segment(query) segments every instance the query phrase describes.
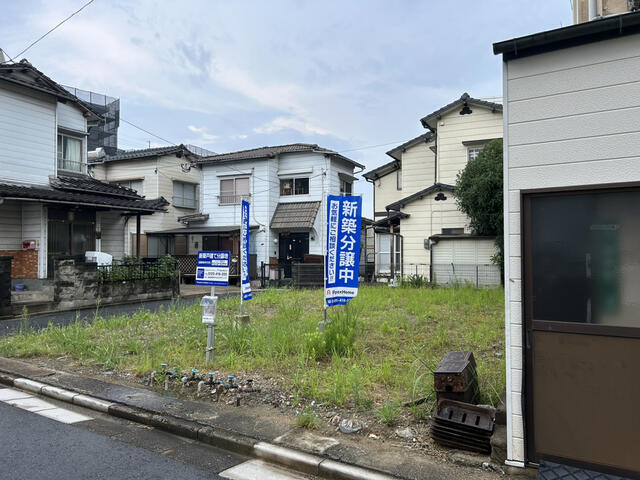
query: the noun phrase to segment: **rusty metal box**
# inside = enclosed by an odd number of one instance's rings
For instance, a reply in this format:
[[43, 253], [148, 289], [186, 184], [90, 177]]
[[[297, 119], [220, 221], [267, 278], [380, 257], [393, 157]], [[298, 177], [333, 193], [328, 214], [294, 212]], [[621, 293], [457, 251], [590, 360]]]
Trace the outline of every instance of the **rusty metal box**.
[[470, 403], [475, 403], [478, 393], [477, 367], [472, 351], [456, 351], [447, 353], [434, 373], [434, 389], [437, 395], [438, 399], [448, 399]]

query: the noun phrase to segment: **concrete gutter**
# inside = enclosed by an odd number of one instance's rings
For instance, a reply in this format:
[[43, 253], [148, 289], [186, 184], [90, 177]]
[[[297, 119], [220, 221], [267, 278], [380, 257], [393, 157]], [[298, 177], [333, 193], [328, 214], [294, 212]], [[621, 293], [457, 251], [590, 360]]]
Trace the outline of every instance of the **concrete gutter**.
[[118, 417], [157, 428], [184, 437], [200, 441], [217, 447], [262, 459], [305, 473], [340, 480], [393, 480], [398, 478], [384, 473], [328, 459], [293, 449], [258, 440], [241, 434], [201, 424], [196, 421], [180, 418], [167, 414], [160, 414], [116, 402], [111, 402], [28, 378], [9, 372], [0, 372], [0, 384], [16, 388]]

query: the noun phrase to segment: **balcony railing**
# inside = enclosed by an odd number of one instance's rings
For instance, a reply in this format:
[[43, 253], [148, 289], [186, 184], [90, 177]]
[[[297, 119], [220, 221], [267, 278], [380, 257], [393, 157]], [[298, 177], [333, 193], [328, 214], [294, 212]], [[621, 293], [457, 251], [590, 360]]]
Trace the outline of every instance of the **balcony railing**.
[[250, 194], [240, 194], [236, 195], [218, 195], [218, 199], [219, 205], [231, 205], [240, 204], [242, 200], [249, 200], [251, 196]]
[[76, 172], [81, 173], [86, 173], [86, 164], [81, 161], [76, 161], [66, 160], [58, 156], [58, 169], [61, 170]]

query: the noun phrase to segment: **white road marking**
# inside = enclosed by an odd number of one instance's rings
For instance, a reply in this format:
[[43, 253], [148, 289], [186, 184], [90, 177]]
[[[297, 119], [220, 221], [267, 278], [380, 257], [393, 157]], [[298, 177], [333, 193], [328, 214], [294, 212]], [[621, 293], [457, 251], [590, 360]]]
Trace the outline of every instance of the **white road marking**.
[[218, 474], [223, 478], [227, 478], [231, 480], [308, 480], [314, 478], [304, 474], [293, 472], [258, 459], [253, 459], [230, 468]]
[[57, 406], [51, 403], [45, 401], [32, 395], [15, 389], [6, 388], [0, 390], [0, 400], [8, 404], [64, 423], [70, 424], [88, 420], [92, 420], [92, 418]]
[[4, 388], [0, 390], [0, 401], [4, 401], [16, 399], [21, 398], [27, 398], [33, 395], [26, 393], [22, 391], [16, 390], [9, 388]]

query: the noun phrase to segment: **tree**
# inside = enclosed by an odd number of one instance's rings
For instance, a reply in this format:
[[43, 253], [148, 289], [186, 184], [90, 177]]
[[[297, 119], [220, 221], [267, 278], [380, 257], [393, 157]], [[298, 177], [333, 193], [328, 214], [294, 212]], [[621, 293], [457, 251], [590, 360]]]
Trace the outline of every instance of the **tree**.
[[482, 149], [476, 158], [468, 162], [465, 168], [457, 174], [455, 195], [458, 208], [470, 218], [470, 227], [475, 235], [496, 236], [495, 242], [498, 252], [492, 260], [503, 269], [504, 262], [503, 227], [503, 147], [502, 140], [492, 140]]

